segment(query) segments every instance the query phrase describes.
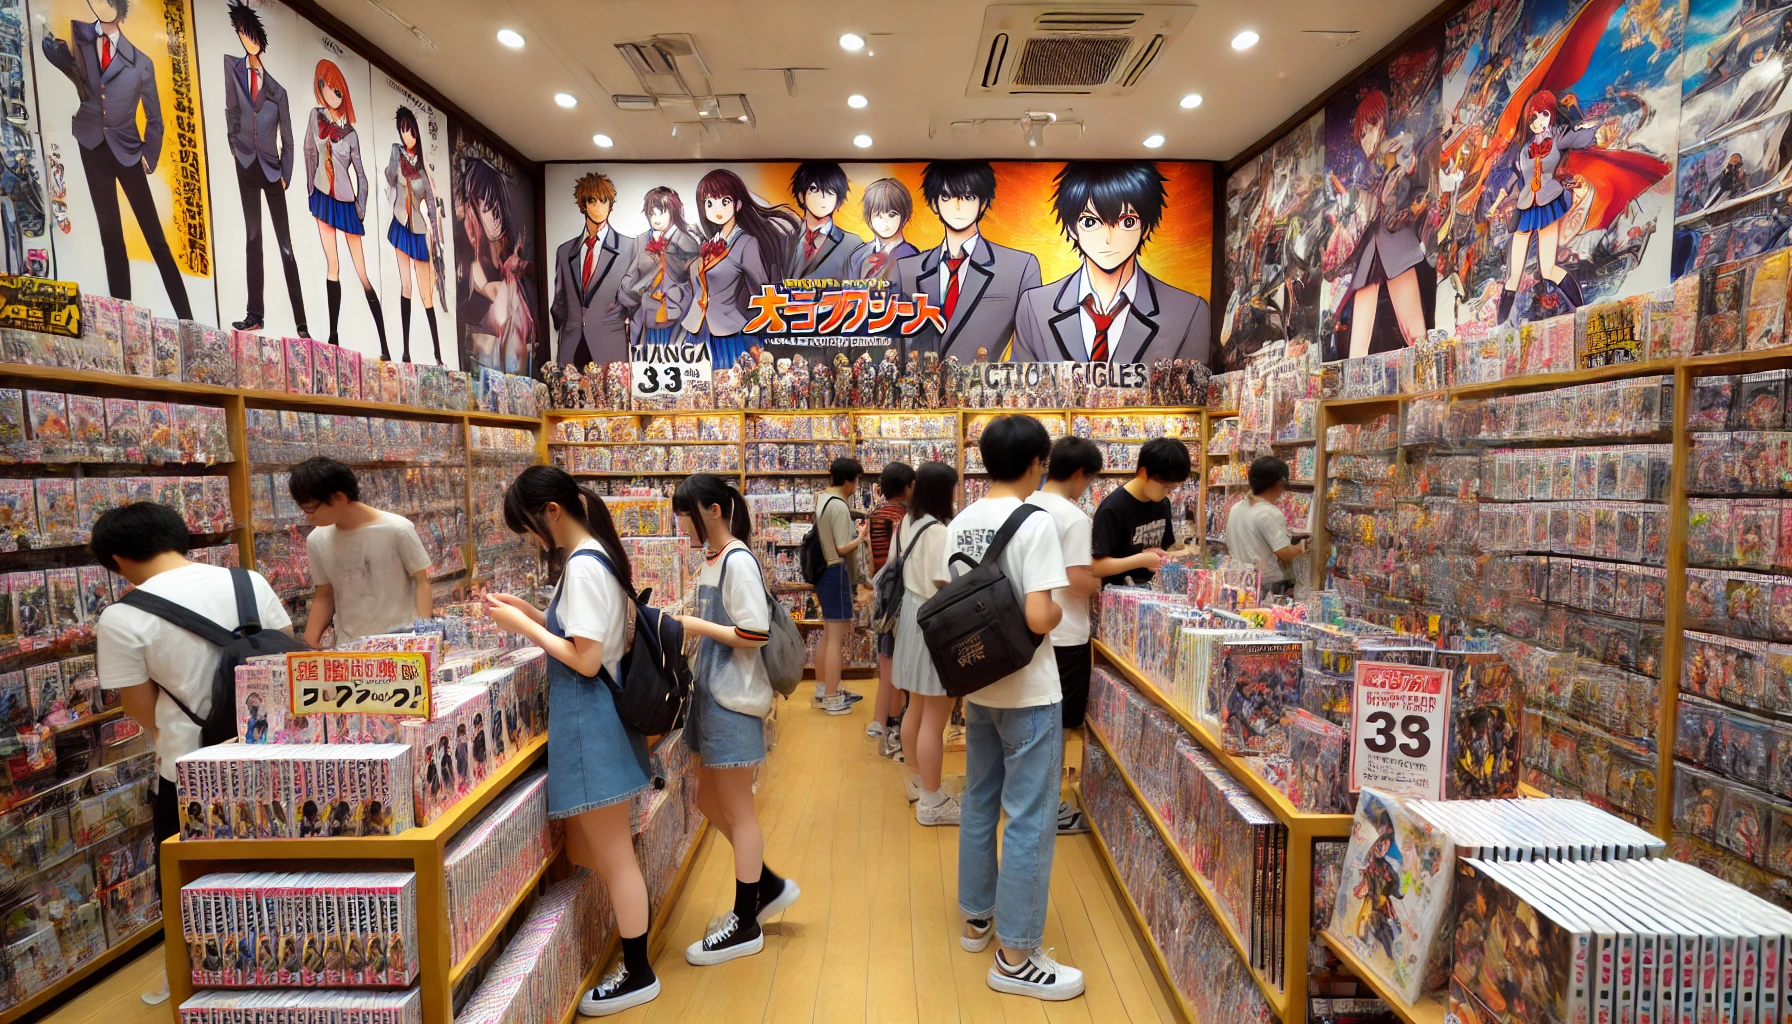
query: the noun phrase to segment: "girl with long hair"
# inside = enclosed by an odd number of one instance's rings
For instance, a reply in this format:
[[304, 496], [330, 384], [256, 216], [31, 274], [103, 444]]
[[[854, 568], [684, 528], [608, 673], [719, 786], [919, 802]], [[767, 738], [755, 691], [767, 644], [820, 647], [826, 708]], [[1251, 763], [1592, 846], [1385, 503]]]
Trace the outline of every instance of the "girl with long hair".
[[392, 144], [385, 175], [392, 216], [386, 237], [395, 251], [401, 295], [401, 361], [410, 362], [409, 332], [411, 320], [413, 280], [420, 293], [432, 340], [436, 365], [444, 366], [434, 305], [438, 283], [434, 269], [442, 247], [433, 179], [421, 152], [419, 122], [413, 110], [401, 105], [394, 114], [398, 140]]
[[685, 316], [690, 303], [689, 268], [701, 245], [686, 219], [682, 202], [676, 190], [662, 186], [651, 189], [645, 196], [642, 210], [650, 225], [650, 233], [636, 246], [636, 253], [619, 286], [618, 299], [630, 321], [630, 342], [638, 344], [661, 345], [670, 343], [680, 320]]
[[559, 578], [546, 612], [510, 594], [487, 595], [488, 615], [500, 628], [521, 635], [548, 653], [549, 714], [547, 799], [549, 818], [565, 820], [568, 859], [599, 874], [610, 895], [623, 950], [617, 966], [581, 1000], [580, 1012], [591, 1017], [612, 1014], [654, 999], [661, 989], [646, 952], [649, 917], [648, 894], [631, 839], [630, 810], [632, 799], [652, 785], [646, 739], [623, 724], [607, 682], [618, 679], [634, 592], [631, 567], [604, 501], [560, 468], [536, 464], [522, 471], [504, 492], [504, 521], [514, 533], [530, 535], [559, 570]]
[[944, 733], [955, 700], [945, 692], [915, 617], [921, 605], [951, 579], [947, 563], [949, 550], [947, 525], [953, 517], [953, 499], [959, 476], [954, 468], [942, 462], [929, 462], [919, 466], [906, 514], [893, 541], [892, 557], [901, 552], [904, 590], [895, 636], [892, 682], [911, 696], [901, 724], [902, 750], [910, 768], [904, 783], [908, 800], [916, 805], [917, 822], [930, 826], [959, 824], [960, 810], [958, 801], [942, 792]]
[[460, 295], [462, 320], [478, 325], [475, 362], [510, 373], [528, 374], [536, 330], [528, 286], [531, 261], [525, 257], [525, 235], [512, 208], [505, 176], [485, 159], [466, 158], [455, 202], [466, 244], [457, 246], [457, 262], [463, 270], [459, 278], [467, 283]]
[[318, 104], [305, 133], [304, 149], [309, 196], [309, 210], [315, 220], [326, 261], [326, 289], [330, 322], [329, 344], [339, 345], [338, 327], [341, 299], [338, 235], [346, 247], [370, 309], [378, 335], [381, 359], [390, 359], [381, 306], [367, 272], [362, 242], [369, 186], [354, 120], [354, 112], [345, 75], [333, 61], [321, 58], [314, 73], [314, 94]]
[[801, 892], [794, 881], [781, 878], [764, 864], [764, 838], [754, 810], [754, 768], [766, 759], [763, 717], [770, 712], [774, 695], [759, 649], [768, 641], [770, 624], [767, 593], [759, 562], [747, 544], [752, 529], [746, 502], [737, 490], [713, 474], [698, 473], [681, 482], [671, 502], [685, 534], [706, 553], [698, 576], [698, 612], [680, 619], [687, 634], [698, 637], [693, 673], [695, 684], [683, 731], [684, 742], [697, 757], [698, 807], [733, 846], [736, 884], [735, 906], [685, 951], [688, 963], [706, 967], [758, 952], [765, 946], [761, 925], [796, 901]]
[[700, 205], [700, 221], [705, 239], [689, 270], [694, 300], [681, 326], [693, 340], [709, 344], [712, 366], [732, 366], [749, 345], [741, 331], [752, 316], [747, 302], [767, 284], [779, 284], [790, 276], [794, 244], [801, 232], [802, 218], [787, 207], [765, 205], [752, 197], [742, 179], [732, 171], [720, 168], [707, 173], [698, 183], [697, 198]]

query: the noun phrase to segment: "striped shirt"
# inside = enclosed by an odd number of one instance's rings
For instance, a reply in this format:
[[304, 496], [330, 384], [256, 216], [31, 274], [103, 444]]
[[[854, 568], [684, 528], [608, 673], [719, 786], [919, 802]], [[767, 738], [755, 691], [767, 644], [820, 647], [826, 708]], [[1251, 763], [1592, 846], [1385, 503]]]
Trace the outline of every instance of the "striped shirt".
[[877, 507], [870, 515], [868, 530], [874, 572], [880, 570], [887, 559], [892, 541], [897, 529], [907, 513], [906, 508], [899, 502], [886, 501]]

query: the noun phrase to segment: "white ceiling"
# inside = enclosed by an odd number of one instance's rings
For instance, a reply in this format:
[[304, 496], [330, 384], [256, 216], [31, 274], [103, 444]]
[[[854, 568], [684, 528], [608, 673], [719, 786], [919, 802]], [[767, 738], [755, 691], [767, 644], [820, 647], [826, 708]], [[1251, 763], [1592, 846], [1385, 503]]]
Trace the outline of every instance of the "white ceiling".
[[[960, 0], [512, 0], [318, 0], [321, 6], [380, 47], [523, 153], [535, 160], [828, 158], [868, 160], [957, 156], [1054, 158], [1142, 156], [1226, 160], [1251, 145], [1431, 10], [1436, 0], [1200, 0], [1192, 20], [1130, 95], [1114, 97], [966, 97], [985, 4]], [[756, 129], [706, 141], [684, 129], [676, 139], [662, 113], [618, 111], [609, 97], [644, 90], [613, 44], [667, 33], [690, 33], [709, 68], [716, 93], [745, 92], [757, 119]], [[1080, 139], [1071, 128], [1050, 128], [1040, 148], [1028, 148], [1017, 121], [1025, 109], [1052, 111], [1088, 125]], [[1229, 40], [1247, 27], [1261, 34], [1261, 43], [1244, 53], [1232, 51]], [[1360, 35], [1343, 47], [1308, 30], [1356, 30]], [[525, 48], [509, 50], [494, 38], [501, 27], [523, 34]], [[837, 43], [843, 32], [862, 34], [870, 45], [852, 54]], [[777, 67], [819, 68], [797, 73], [792, 97]], [[381, 6], [422, 31], [438, 48], [433, 52]], [[1183, 111], [1177, 101], [1190, 91], [1204, 94], [1200, 108]], [[555, 92], [570, 92], [580, 103], [569, 111], [554, 104]], [[856, 91], [870, 99], [866, 109], [849, 109], [845, 98]], [[1156, 132], [1167, 139], [1161, 149], [1146, 150], [1140, 142]], [[856, 149], [850, 141], [861, 132], [874, 138], [871, 149]], [[592, 144], [597, 131], [615, 139], [610, 150]], [[953, 122], [989, 119], [981, 128], [953, 128]], [[1100, 0], [1076, 6], [1126, 7]]]

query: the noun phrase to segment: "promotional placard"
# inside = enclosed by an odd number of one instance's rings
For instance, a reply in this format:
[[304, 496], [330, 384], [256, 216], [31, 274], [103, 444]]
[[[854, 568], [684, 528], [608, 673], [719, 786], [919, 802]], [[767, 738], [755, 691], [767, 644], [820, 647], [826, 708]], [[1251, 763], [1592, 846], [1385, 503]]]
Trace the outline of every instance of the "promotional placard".
[[287, 659], [294, 715], [352, 713], [427, 718], [431, 705], [429, 658], [425, 652], [349, 652], [321, 651], [288, 653]]
[[631, 382], [631, 397], [634, 408], [675, 407], [679, 397], [699, 383], [707, 384], [711, 375], [711, 361], [708, 345], [688, 341], [663, 344], [630, 344]]
[[1399, 796], [1443, 800], [1451, 688], [1449, 669], [1441, 668], [1361, 661], [1356, 664], [1350, 763], [1352, 792], [1368, 787]]
[[79, 288], [77, 283], [16, 275], [0, 275], [0, 327], [12, 328], [78, 338], [81, 333], [81, 322]]

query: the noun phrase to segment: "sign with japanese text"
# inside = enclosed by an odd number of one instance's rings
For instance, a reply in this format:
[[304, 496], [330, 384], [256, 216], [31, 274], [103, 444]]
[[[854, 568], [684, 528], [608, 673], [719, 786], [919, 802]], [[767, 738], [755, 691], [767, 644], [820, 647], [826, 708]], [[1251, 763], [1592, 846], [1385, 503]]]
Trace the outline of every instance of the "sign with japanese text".
[[70, 337], [79, 337], [81, 333], [79, 288], [77, 283], [16, 275], [0, 275], [0, 328], [11, 328]]
[[1449, 670], [1444, 668], [1361, 661], [1356, 666], [1350, 761], [1351, 791], [1369, 787], [1398, 796], [1435, 799], [1444, 798], [1447, 739], [1451, 687]]
[[287, 658], [293, 714], [352, 713], [427, 718], [431, 704], [429, 657], [425, 652], [348, 652], [322, 651], [288, 653]]
[[663, 344], [633, 344], [629, 346], [633, 408], [650, 408], [657, 405], [677, 407], [679, 398], [695, 384], [709, 382], [712, 365], [708, 345], [686, 341]]

